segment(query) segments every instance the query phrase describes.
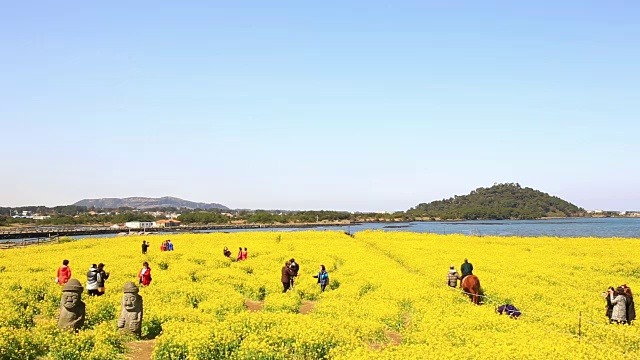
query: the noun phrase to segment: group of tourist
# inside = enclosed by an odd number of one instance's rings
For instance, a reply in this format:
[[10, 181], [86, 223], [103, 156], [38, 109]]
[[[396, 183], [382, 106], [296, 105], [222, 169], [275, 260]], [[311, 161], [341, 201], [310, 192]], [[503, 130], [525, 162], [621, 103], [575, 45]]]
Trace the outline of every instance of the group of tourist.
[[163, 241], [160, 248], [161, 251], [173, 251], [174, 249], [173, 242], [172, 244], [171, 240], [165, 240], [167, 241]]
[[463, 263], [460, 268], [462, 273], [460, 276], [455, 269], [454, 265], [450, 265], [450, 268], [447, 274], [447, 284], [451, 287], [456, 288], [457, 286], [458, 280], [462, 281], [465, 277], [469, 275], [473, 275], [473, 265], [465, 258]]
[[[281, 271], [281, 281], [283, 285], [283, 293], [285, 293], [289, 290], [294, 288], [295, 278], [300, 275], [300, 267], [298, 263], [293, 258], [286, 262]], [[323, 293], [326, 287], [329, 283], [329, 276], [324, 265], [320, 265], [320, 270], [317, 275], [312, 276], [317, 279], [317, 282], [320, 286]]]
[[247, 248], [245, 246], [244, 251], [242, 247], [239, 247], [239, 251], [237, 257], [237, 261], [242, 261], [247, 260], [248, 254]]
[[283, 286], [283, 293], [287, 292], [290, 289], [294, 289], [294, 280], [296, 276], [298, 276], [299, 270], [299, 266], [293, 258], [286, 262], [285, 261], [285, 265], [282, 269], [282, 274], [281, 279]]
[[105, 282], [109, 277], [109, 273], [105, 272], [103, 263], [99, 263], [98, 265], [92, 264], [87, 274], [87, 279], [86, 288], [88, 291], [89, 296], [102, 296], [105, 292]]
[[[110, 274], [104, 270], [105, 264], [101, 263], [97, 264], [92, 264], [86, 276], [87, 278], [86, 287], [89, 296], [100, 296], [105, 294], [105, 281], [109, 278]], [[62, 286], [64, 286], [71, 278], [72, 273], [69, 264], [69, 260], [64, 259], [60, 267], [58, 268], [57, 275], [55, 282]], [[148, 286], [151, 282], [151, 271], [148, 262], [144, 262], [141, 270], [138, 275], [139, 283], [144, 286]]]
[[614, 289], [611, 285], [603, 295], [605, 298], [607, 303], [606, 308], [606, 315], [610, 322], [610, 323], [623, 324], [627, 324], [631, 325], [636, 318], [635, 306], [631, 289], [625, 284]]

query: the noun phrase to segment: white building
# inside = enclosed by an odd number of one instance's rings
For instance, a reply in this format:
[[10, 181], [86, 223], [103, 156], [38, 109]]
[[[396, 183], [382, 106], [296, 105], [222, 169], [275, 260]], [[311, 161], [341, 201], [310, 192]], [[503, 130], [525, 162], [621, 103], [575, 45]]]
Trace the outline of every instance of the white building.
[[130, 221], [132, 222], [127, 222], [125, 223], [125, 227], [132, 229], [142, 229], [151, 228], [156, 226], [156, 222], [146, 222], [134, 221]]

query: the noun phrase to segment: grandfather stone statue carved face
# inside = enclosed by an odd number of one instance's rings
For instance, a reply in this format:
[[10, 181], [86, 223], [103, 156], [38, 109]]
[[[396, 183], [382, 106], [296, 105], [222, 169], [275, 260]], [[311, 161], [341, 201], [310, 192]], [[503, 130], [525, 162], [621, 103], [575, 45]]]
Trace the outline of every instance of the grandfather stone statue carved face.
[[81, 299], [81, 295], [78, 293], [70, 291], [65, 291], [64, 293], [63, 291], [61, 302], [64, 307], [70, 310], [76, 307]]
[[138, 306], [138, 295], [134, 293], [125, 293], [123, 297], [123, 304], [124, 308], [128, 311], [133, 311], [137, 310]]

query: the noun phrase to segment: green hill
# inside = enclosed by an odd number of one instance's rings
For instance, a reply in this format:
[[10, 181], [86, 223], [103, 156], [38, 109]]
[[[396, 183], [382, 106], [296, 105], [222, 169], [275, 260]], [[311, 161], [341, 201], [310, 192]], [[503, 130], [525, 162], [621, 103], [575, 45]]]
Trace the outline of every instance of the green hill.
[[565, 217], [580, 216], [584, 213], [584, 209], [557, 197], [528, 187], [522, 188], [518, 183], [497, 184], [488, 188], [479, 188], [466, 195], [420, 204], [413, 208], [408, 210], [408, 214], [419, 217], [430, 217], [444, 219], [466, 219], [470, 220], [481, 219], [535, 219], [545, 217]]

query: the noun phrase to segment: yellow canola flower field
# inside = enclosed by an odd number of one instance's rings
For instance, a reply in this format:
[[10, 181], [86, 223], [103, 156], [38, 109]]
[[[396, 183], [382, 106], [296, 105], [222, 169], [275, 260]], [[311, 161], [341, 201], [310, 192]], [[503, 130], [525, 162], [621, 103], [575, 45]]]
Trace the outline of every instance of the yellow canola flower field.
[[[620, 356], [633, 359], [640, 356], [640, 332], [636, 326], [609, 325], [605, 315], [605, 301], [601, 294], [608, 287], [625, 283], [635, 290], [640, 276], [640, 244], [637, 239], [480, 237], [392, 232], [360, 232], [353, 237], [337, 232], [259, 232], [195, 234], [86, 239], [69, 243], [0, 251], [0, 358], [6, 359], [125, 359], [127, 338], [117, 332], [116, 324], [124, 282], [135, 281], [143, 261], [149, 261], [153, 279], [151, 285], [140, 290], [144, 300], [143, 338], [156, 338], [153, 359], [441, 359], [602, 359]], [[62, 259], [68, 259], [74, 276], [84, 284], [90, 264], [103, 262], [111, 276], [106, 283], [107, 294], [101, 297], [82, 296], [88, 307], [85, 328], [76, 334], [57, 331], [55, 318], [62, 289], [53, 282]], [[464, 294], [445, 285], [450, 263], [458, 269], [465, 256], [472, 263], [486, 296], [482, 305], [474, 306]], [[282, 295], [281, 268], [293, 256], [301, 267], [294, 290]], [[496, 305], [511, 303], [524, 313], [517, 321], [494, 313]], [[248, 260], [239, 262], [221, 255], [224, 246], [234, 249], [248, 247]], [[330, 284], [323, 294], [314, 277], [323, 263], [329, 272]], [[175, 252], [159, 252], [160, 243], [169, 237], [175, 245]], [[151, 241], [148, 255], [141, 254], [141, 240]], [[258, 305], [258, 309], [247, 310], [247, 301]]]

